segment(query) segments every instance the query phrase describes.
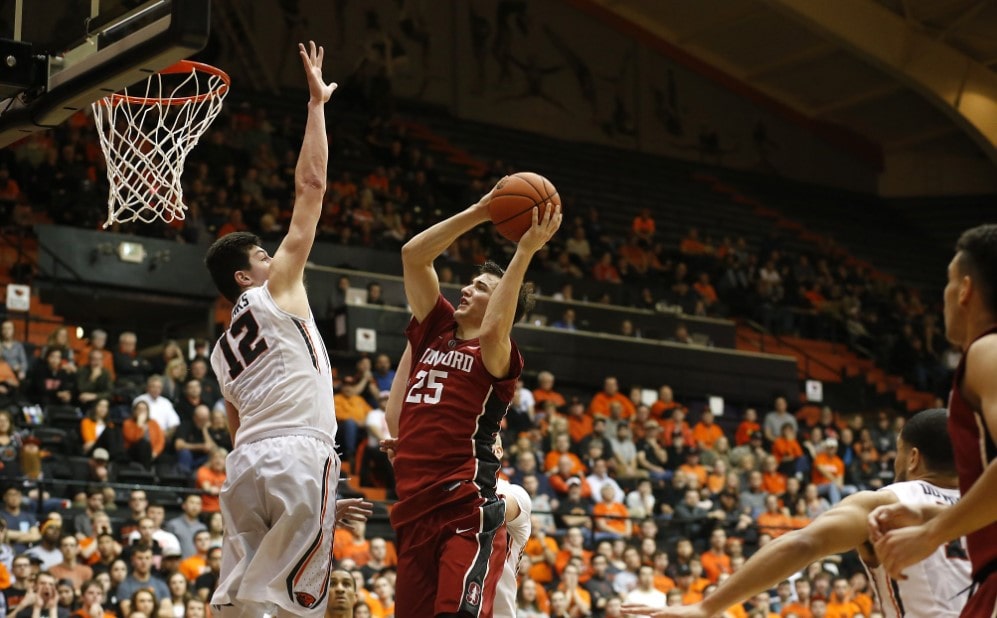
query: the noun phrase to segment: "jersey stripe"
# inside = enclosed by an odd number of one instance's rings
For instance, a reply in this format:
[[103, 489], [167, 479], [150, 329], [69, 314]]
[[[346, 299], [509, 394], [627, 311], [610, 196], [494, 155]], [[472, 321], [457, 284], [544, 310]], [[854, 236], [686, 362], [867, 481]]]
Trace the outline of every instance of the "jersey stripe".
[[[486, 602], [485, 594], [494, 594], [494, 589], [486, 593], [485, 583], [488, 578], [489, 569], [493, 543], [496, 533], [506, 533], [502, 524], [505, 518], [505, 506], [503, 501], [498, 500], [489, 502], [479, 508], [480, 518], [479, 530], [485, 530], [476, 535], [478, 546], [477, 552], [471, 565], [465, 573], [462, 597], [460, 607], [460, 612], [465, 612], [473, 617], [478, 617]], [[470, 604], [468, 587], [474, 584], [479, 592], [476, 604]]]
[[317, 359], [313, 343], [305, 325], [300, 321], [294, 318], [293, 322], [299, 332], [304, 340], [312, 362], [313, 366], [316, 370], [319, 370], [318, 359]]
[[895, 579], [890, 578], [891, 596], [899, 610], [899, 616], [905, 616], [905, 611], [898, 583]]
[[[331, 472], [334, 468], [331, 456], [326, 461], [323, 468], [323, 484], [321, 494], [322, 507], [319, 518], [319, 533], [286, 579], [287, 591], [292, 602], [304, 605], [295, 593], [294, 588], [305, 573], [308, 564], [322, 546], [324, 538], [323, 525], [325, 521], [329, 502], [330, 480]], [[329, 575], [331, 574], [332, 556], [330, 552], [325, 576], [318, 597], [314, 599], [313, 604], [308, 609], [319, 606], [325, 598], [328, 591]]]

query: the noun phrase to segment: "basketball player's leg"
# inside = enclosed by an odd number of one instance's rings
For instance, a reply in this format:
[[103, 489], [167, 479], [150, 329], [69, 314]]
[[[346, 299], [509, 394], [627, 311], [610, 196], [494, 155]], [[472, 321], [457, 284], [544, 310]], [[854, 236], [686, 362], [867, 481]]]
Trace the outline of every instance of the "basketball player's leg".
[[438, 559], [439, 554], [438, 539], [438, 529], [430, 517], [425, 521], [396, 528], [397, 557], [397, 574], [395, 586], [395, 618], [419, 618], [433, 616], [437, 583]]
[[263, 440], [241, 447], [247, 460], [255, 465], [255, 502], [233, 503], [231, 510], [248, 510], [250, 504], [258, 504], [261, 522], [265, 513], [269, 526], [256, 545], [254, 554], [244, 561], [240, 586], [228, 595], [235, 605], [246, 604], [272, 615], [322, 616], [327, 601], [329, 573], [332, 565], [332, 540], [334, 531], [336, 490], [339, 474], [339, 461], [332, 445], [311, 437], [299, 436], [284, 436]]
[[458, 519], [449, 521], [444, 533], [448, 535], [442, 543], [435, 609], [434, 616], [455, 616], [481, 618], [491, 618], [495, 592], [501, 575], [506, 557], [507, 536], [505, 532], [505, 503], [501, 500], [496, 499]]

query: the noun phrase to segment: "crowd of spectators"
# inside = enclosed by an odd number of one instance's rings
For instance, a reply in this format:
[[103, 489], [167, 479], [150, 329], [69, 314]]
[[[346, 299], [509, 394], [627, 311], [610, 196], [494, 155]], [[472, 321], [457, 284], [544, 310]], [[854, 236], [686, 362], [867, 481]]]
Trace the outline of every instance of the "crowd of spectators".
[[[607, 291], [585, 298], [690, 315], [755, 319], [772, 333], [847, 342], [920, 390], [942, 393], [959, 354], [944, 341], [938, 303], [924, 301], [919, 290], [893, 282], [848, 256], [831, 238], [820, 238], [802, 252], [798, 243], [774, 230], [768, 237], [750, 239], [718, 229], [704, 232], [691, 227], [679, 242], [665, 241], [651, 208], [636, 209], [630, 226], [605, 223], [597, 206], [584, 203], [584, 187], [563, 187], [567, 217], [561, 233], [533, 260], [533, 274], [562, 283], [541, 291], [568, 301], [576, 300], [570, 285], [584, 279], [604, 283]], [[516, 170], [508, 163], [496, 160], [477, 178], [442, 178], [432, 156], [408, 136], [403, 123], [377, 116], [331, 117], [332, 160], [329, 185], [318, 233], [319, 240], [395, 251], [414, 233], [483, 195], [499, 177]], [[293, 200], [293, 174], [298, 146], [293, 116], [278, 116], [264, 107], [232, 103], [225, 110], [190, 157], [184, 179], [187, 218], [170, 224], [114, 227], [139, 234], [163, 236], [190, 243], [205, 243], [232, 230], [253, 230], [266, 239], [280, 239], [289, 219]], [[60, 128], [35, 135], [0, 153], [0, 203], [10, 208], [12, 223], [31, 223], [30, 210], [44, 211], [56, 222], [97, 228], [107, 184], [93, 124], [80, 114]], [[491, 228], [479, 228], [461, 237], [443, 256], [452, 263], [477, 263], [512, 252], [510, 245]]]
[[[861, 415], [841, 420], [829, 409], [800, 421], [781, 397], [764, 416], [748, 408], [732, 424], [704, 409], [687, 410], [664, 385], [651, 403], [608, 377], [601, 390], [577, 397], [558, 394], [552, 373], [543, 371], [533, 390], [521, 385], [506, 421], [504, 475], [527, 490], [534, 502], [533, 533], [524, 553], [518, 602], [521, 616], [614, 616], [622, 601], [689, 603], [712, 591], [760, 545], [811, 520], [852, 491], [880, 487], [891, 480], [897, 420], [882, 412], [869, 428]], [[134, 333], [121, 332], [114, 347], [98, 328], [76, 349], [63, 329], [32, 355], [17, 339], [13, 323], [0, 327], [0, 477], [6, 480], [0, 541], [0, 581], [9, 614], [159, 616], [200, 616], [217, 577], [223, 523], [217, 509], [226, 452], [232, 447], [217, 382], [210, 373], [208, 342], [200, 342], [191, 353], [168, 341], [154, 357], [141, 356]], [[872, 351], [881, 363], [920, 388], [938, 390], [953, 357], [941, 336], [938, 315], [914, 290], [888, 282], [845, 260], [830, 244], [795, 253], [776, 235], [756, 242], [690, 230], [677, 247], [664, 242], [650, 209], [639, 212], [627, 230], [603, 224], [597, 209], [570, 205], [562, 234], [535, 261], [537, 271], [560, 277], [559, 297], [571, 302], [570, 284], [585, 277], [630, 290], [628, 305], [657, 310], [677, 307], [687, 315], [755, 317], [773, 332], [847, 341]], [[433, 160], [394, 123], [375, 117], [356, 135], [332, 125], [334, 159], [359, 165], [333, 167], [318, 237], [341, 244], [396, 250], [412, 233], [481, 195], [511, 167], [496, 161], [484, 175], [456, 188], [438, 175]], [[193, 153], [184, 182], [189, 214], [186, 221], [127, 230], [201, 244], [230, 231], [252, 229], [268, 239], [281, 238], [291, 212], [295, 155], [291, 117], [271, 118], [267, 109], [232, 105]], [[79, 118], [0, 152], [0, 198], [14, 226], [30, 226], [32, 211], [45, 211], [54, 222], [96, 228], [102, 208], [104, 171], [93, 129]], [[375, 447], [383, 432], [383, 403], [393, 375], [393, 359], [380, 354], [343, 373], [335, 391], [343, 457], [367, 483], [392, 489], [391, 465]], [[863, 571], [849, 555], [815, 565], [799, 578], [730, 612], [734, 615], [822, 616], [832, 605], [837, 615], [875, 615]], [[363, 528], [336, 531], [336, 558], [355, 577], [364, 610], [379, 618], [392, 615], [394, 550], [390, 537], [370, 535]], [[142, 489], [123, 495], [113, 482], [128, 472], [146, 472], [192, 489], [181, 504], [151, 504]], [[492, 229], [483, 228], [458, 240], [444, 256], [455, 264], [478, 262], [510, 250]], [[76, 480], [59, 495], [39, 480]], [[50, 441], [59, 426], [63, 432], [57, 449]]]

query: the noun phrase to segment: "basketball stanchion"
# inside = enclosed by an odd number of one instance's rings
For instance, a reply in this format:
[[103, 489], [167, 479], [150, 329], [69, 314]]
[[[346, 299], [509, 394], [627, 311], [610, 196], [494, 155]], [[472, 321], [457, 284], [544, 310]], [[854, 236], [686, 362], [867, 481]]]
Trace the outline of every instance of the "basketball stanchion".
[[99, 100], [92, 105], [95, 121], [106, 161], [109, 190], [106, 228], [115, 223], [139, 222], [152, 223], [158, 218], [168, 223], [186, 218], [181, 179], [186, 158], [221, 110], [223, 101], [230, 88], [230, 78], [223, 70], [206, 64], [184, 60], [160, 72], [152, 75], [143, 83]]

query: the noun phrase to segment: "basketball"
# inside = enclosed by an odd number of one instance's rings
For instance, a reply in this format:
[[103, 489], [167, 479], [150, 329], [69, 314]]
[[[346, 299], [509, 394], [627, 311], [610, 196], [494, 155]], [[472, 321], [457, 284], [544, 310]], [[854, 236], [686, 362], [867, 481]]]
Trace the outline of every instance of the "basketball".
[[538, 174], [530, 172], [520, 172], [505, 178], [497, 184], [488, 206], [489, 214], [492, 222], [502, 236], [516, 243], [532, 225], [532, 208], [539, 205], [539, 219], [544, 218], [547, 202], [558, 207], [561, 203], [557, 190], [549, 180]]

